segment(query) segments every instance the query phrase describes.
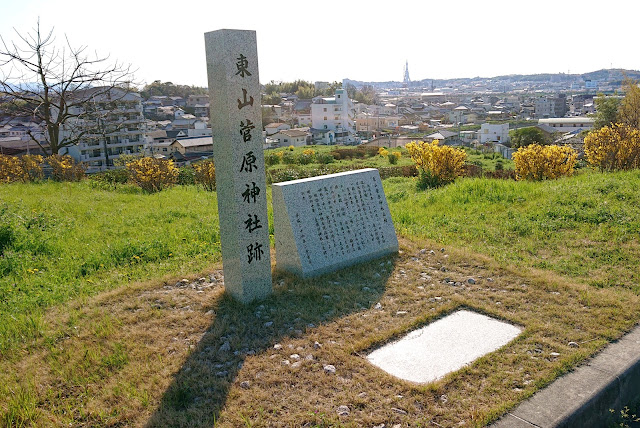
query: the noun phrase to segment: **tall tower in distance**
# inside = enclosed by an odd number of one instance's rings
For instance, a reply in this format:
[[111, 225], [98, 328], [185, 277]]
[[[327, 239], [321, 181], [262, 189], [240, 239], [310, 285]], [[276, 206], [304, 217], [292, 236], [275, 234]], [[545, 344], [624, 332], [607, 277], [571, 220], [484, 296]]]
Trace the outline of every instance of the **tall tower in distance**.
[[405, 65], [404, 72], [403, 86], [408, 88], [410, 81], [408, 66], [408, 60], [407, 60]]

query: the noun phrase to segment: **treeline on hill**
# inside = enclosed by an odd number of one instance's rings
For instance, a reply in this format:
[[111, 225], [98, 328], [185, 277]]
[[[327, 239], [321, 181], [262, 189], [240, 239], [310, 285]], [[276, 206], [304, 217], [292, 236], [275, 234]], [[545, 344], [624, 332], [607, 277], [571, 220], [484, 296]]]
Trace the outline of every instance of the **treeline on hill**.
[[[334, 96], [336, 89], [342, 88], [342, 83], [335, 81], [331, 83], [326, 88], [316, 88], [315, 84], [302, 80], [297, 80], [293, 82], [276, 82], [272, 81], [264, 85], [263, 90], [263, 104], [279, 104], [281, 101], [281, 93], [294, 94], [301, 99], [310, 99], [319, 96]], [[367, 85], [357, 89], [354, 85], [348, 84], [346, 88], [349, 98], [365, 104], [373, 104], [375, 101], [375, 91], [373, 86]]]
[[[342, 88], [342, 83], [335, 81], [323, 88], [316, 88], [314, 83], [302, 80], [298, 80], [291, 82], [275, 82], [273, 80], [263, 86], [263, 104], [277, 105], [282, 101], [281, 94], [294, 94], [301, 99], [309, 99], [319, 96], [334, 96], [336, 89]], [[147, 99], [152, 96], [166, 96], [170, 97], [175, 96], [186, 98], [190, 95], [204, 95], [208, 94], [208, 88], [202, 87], [183, 85], [176, 85], [171, 82], [163, 82], [157, 80], [144, 86], [140, 93], [143, 98]], [[346, 88], [349, 98], [365, 104], [373, 104], [376, 100], [374, 87], [366, 85], [361, 88], [357, 88], [353, 85], [349, 84]]]
[[190, 95], [204, 95], [208, 94], [208, 90], [206, 87], [202, 87], [183, 85], [176, 85], [171, 82], [161, 82], [159, 79], [153, 82], [144, 86], [140, 93], [143, 98], [147, 99], [152, 96], [165, 96], [169, 97], [176, 96], [186, 98]]

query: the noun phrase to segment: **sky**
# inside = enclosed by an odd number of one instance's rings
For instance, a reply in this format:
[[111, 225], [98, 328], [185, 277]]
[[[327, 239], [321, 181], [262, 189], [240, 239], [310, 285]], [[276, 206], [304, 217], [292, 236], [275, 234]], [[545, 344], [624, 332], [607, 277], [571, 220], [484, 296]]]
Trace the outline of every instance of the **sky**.
[[640, 2], [633, 0], [610, 0], [606, 2], [564, 0], [508, 1], [485, 0], [341, 1], [194, 0], [182, 1], [112, 0], [101, 2], [90, 0], [0, 0], [0, 34], [5, 41], [18, 40], [14, 28], [22, 33], [32, 31], [39, 17], [42, 29], [54, 28], [58, 42], [63, 43], [65, 34], [73, 47], [85, 46], [101, 55], [132, 65], [136, 80], [142, 84], [158, 80], [179, 84], [207, 86], [204, 33], [220, 29], [256, 30], [257, 36], [260, 82], [304, 80], [311, 81], [340, 81], [344, 78], [363, 81], [402, 81], [406, 60], [411, 80], [545, 73], [583, 73], [611, 67], [640, 70], [640, 57], [637, 53], [637, 15], [640, 10]]

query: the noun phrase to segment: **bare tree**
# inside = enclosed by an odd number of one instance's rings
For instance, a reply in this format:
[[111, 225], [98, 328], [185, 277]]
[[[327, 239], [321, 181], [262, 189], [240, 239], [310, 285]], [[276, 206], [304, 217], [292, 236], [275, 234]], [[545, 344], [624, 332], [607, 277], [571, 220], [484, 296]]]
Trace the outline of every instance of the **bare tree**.
[[116, 62], [111, 63], [108, 56], [100, 56], [96, 53], [90, 54], [85, 46], [73, 47], [66, 36], [64, 44], [60, 47], [55, 44], [54, 29], [42, 32], [39, 19], [36, 28], [31, 32], [24, 34], [14, 29], [18, 38], [17, 42], [8, 42], [0, 36], [0, 98], [5, 99], [0, 108], [11, 116], [27, 116], [42, 124], [43, 132], [41, 138], [29, 131], [29, 136], [46, 154], [56, 154], [60, 149], [76, 144], [92, 131], [83, 119], [87, 113], [85, 107], [93, 99], [111, 95], [114, 88], [124, 89], [115, 93], [126, 94], [130, 89], [133, 76], [131, 66]]

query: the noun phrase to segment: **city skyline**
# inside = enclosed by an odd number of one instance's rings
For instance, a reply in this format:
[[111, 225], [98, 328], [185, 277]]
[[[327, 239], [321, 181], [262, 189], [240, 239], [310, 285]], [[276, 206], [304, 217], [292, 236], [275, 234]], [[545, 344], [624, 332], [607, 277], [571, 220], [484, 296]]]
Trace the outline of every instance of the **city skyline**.
[[303, 10], [293, 0], [274, 3], [247, 1], [226, 5], [196, 1], [185, 4], [169, 2], [127, 2], [117, 0], [90, 10], [79, 0], [27, 0], [2, 5], [3, 13], [0, 17], [0, 34], [7, 43], [18, 39], [13, 27], [23, 33], [35, 27], [38, 16], [44, 29], [55, 27], [58, 42], [63, 42], [65, 33], [73, 47], [86, 46], [89, 50], [132, 65], [138, 83], [149, 83], [156, 80], [199, 86], [207, 86], [203, 33], [223, 28], [249, 29], [257, 32], [260, 82], [304, 80], [311, 81], [340, 81], [345, 78], [362, 81], [402, 81], [407, 60], [412, 80], [483, 77], [516, 74], [561, 73], [583, 73], [609, 68], [640, 69], [640, 58], [629, 54], [629, 41], [633, 40], [632, 10], [640, 7], [617, 0], [607, 3], [612, 12], [610, 22], [598, 22], [584, 2], [553, 2], [544, 0], [529, 6], [514, 5], [504, 1], [477, 3], [461, 0], [453, 10], [442, 4], [413, 4], [407, 1], [394, 2], [393, 7], [373, 8], [359, 2], [348, 4], [332, 1], [314, 3]]

